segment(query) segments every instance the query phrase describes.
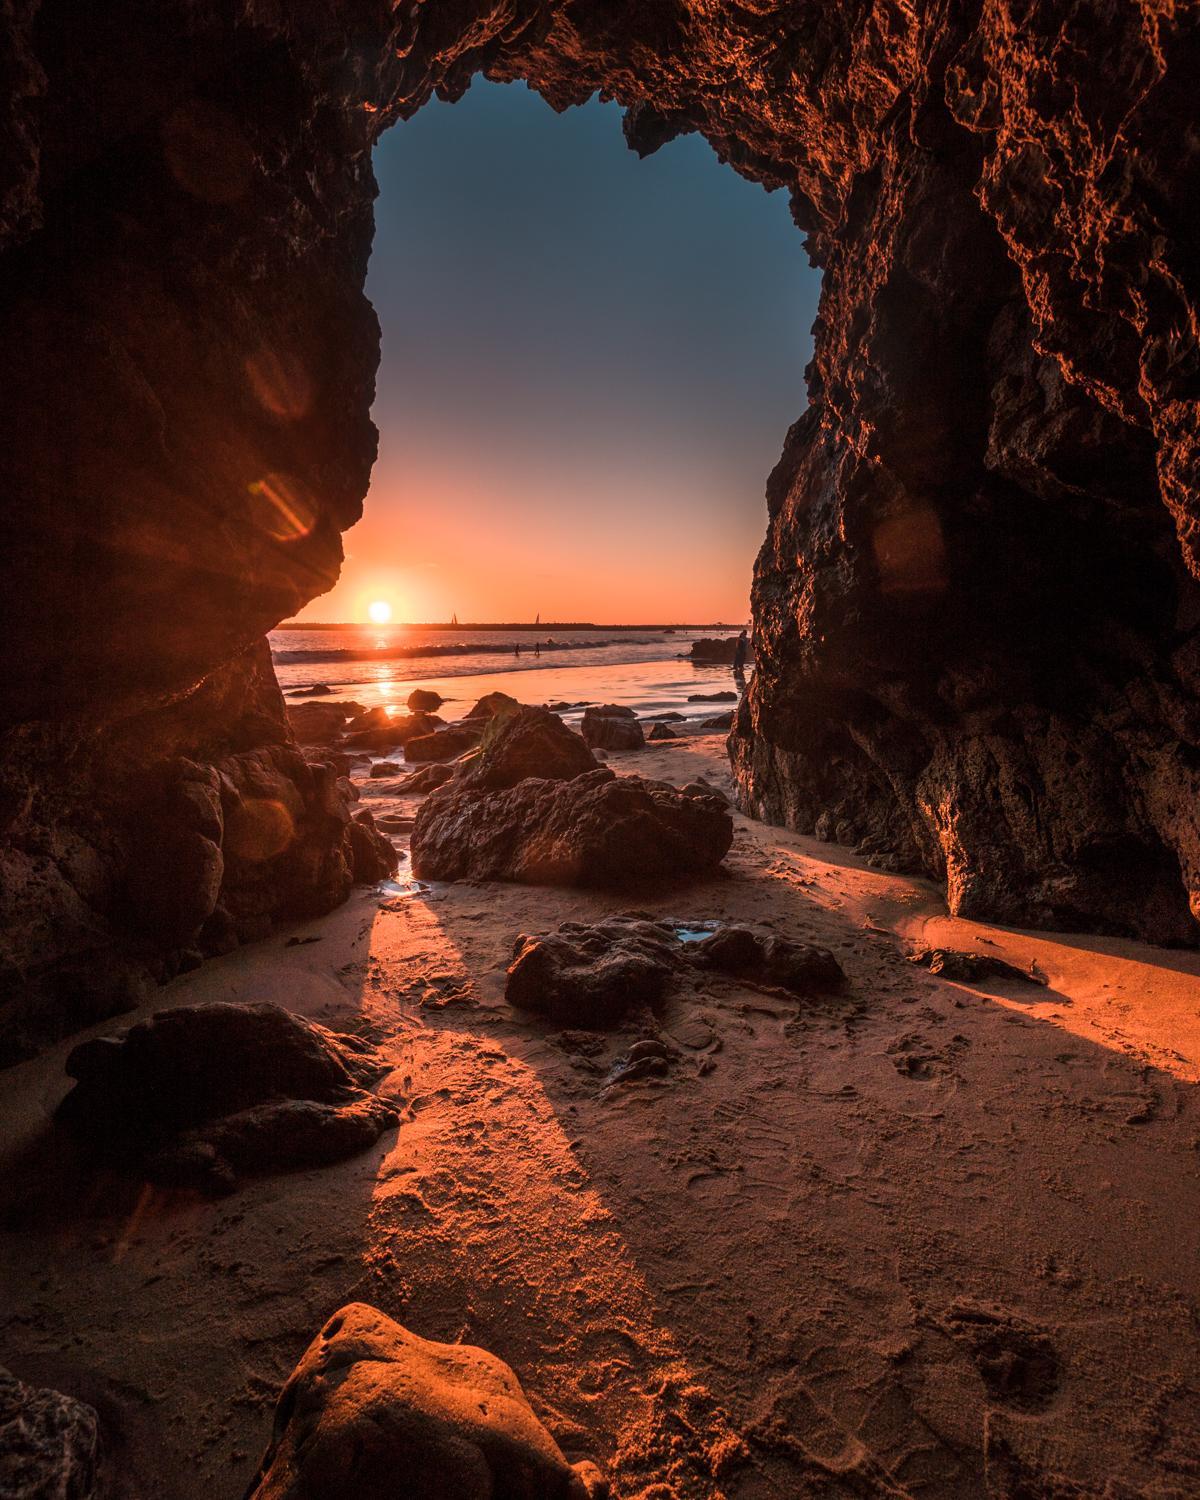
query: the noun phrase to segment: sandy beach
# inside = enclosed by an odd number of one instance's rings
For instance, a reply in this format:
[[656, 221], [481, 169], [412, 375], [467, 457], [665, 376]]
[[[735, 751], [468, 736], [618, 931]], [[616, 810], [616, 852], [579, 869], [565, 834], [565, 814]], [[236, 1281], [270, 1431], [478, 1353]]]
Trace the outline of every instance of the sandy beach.
[[[483, 1345], [513, 1366], [538, 1414], [570, 1458], [597, 1460], [620, 1498], [1192, 1496], [1200, 1483], [1200, 1157], [1200, 958], [1125, 941], [1012, 931], [951, 920], [932, 885], [877, 871], [841, 849], [735, 816], [735, 841], [720, 878], [637, 899], [636, 909], [683, 924], [730, 919], [832, 949], [850, 979], [844, 995], [804, 1002], [704, 974], [610, 1032], [565, 1031], [505, 1005], [502, 985], [515, 936], [624, 909], [619, 897], [538, 887], [414, 882], [407, 869], [323, 919], [287, 928], [173, 981], [148, 1006], [263, 998], [378, 1044], [390, 1067], [378, 1090], [402, 1108], [402, 1123], [371, 1152], [331, 1168], [251, 1181], [223, 1200], [75, 1176], [63, 1146], [46, 1144], [43, 1127], [65, 1090], [64, 1045], [8, 1073], [7, 1205], [0, 1245], [5, 1359], [19, 1375], [85, 1396], [118, 1436], [122, 1494], [177, 1500], [236, 1500], [264, 1450], [279, 1389], [321, 1322], [348, 1300], [370, 1302], [425, 1337]], [[731, 789], [722, 734], [697, 734], [608, 759], [615, 770]], [[973, 950], [1034, 968], [1045, 985], [948, 983], [905, 959], [927, 945]], [[417, 801], [390, 779], [360, 780], [362, 799], [402, 850]], [[612, 1084], [613, 1066], [644, 1037], [661, 1037], [672, 1055], [667, 1076]]]

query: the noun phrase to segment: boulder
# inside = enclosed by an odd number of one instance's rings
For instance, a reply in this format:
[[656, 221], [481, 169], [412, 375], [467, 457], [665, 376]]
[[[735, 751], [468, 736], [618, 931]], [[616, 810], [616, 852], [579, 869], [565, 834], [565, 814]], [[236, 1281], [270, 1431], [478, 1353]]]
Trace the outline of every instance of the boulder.
[[647, 714], [642, 716], [642, 722], [657, 722], [672, 723], [685, 722], [687, 715], [677, 711], [666, 711], [664, 712]]
[[326, 684], [315, 684], [305, 688], [299, 688], [291, 690], [291, 696], [299, 698], [322, 696], [329, 696], [333, 690]]
[[[380, 708], [350, 723], [345, 742], [347, 746], [364, 749], [376, 754], [386, 754], [398, 746], [405, 747], [413, 740], [431, 735], [443, 726], [443, 720], [434, 715], [420, 713], [401, 715], [389, 715], [385, 709]], [[362, 724], [357, 730], [354, 724]]]
[[351, 1303], [335, 1314], [308, 1348], [280, 1395], [270, 1444], [246, 1500], [436, 1500], [600, 1500], [609, 1490], [592, 1464], [571, 1465], [531, 1409], [513, 1371], [493, 1355], [468, 1345], [427, 1342], [365, 1303]]
[[404, 768], [399, 762], [387, 760], [381, 760], [372, 765], [369, 774], [369, 779], [384, 779], [401, 774]]
[[387, 1067], [370, 1046], [354, 1036], [338, 1034], [271, 1004], [216, 1003], [167, 1009], [115, 1036], [93, 1038], [72, 1050], [65, 1069], [77, 1082], [59, 1106], [57, 1120], [100, 1160], [158, 1181], [221, 1191], [234, 1187], [237, 1175], [325, 1164], [365, 1149], [399, 1119], [397, 1110], [365, 1088]]
[[505, 998], [516, 1008], [538, 1012], [559, 1025], [603, 1028], [618, 1022], [631, 1005], [658, 1002], [680, 962], [679, 943], [671, 927], [645, 920], [614, 918], [593, 925], [565, 922], [553, 933], [544, 936], [522, 935], [516, 941], [513, 960], [507, 972]]
[[695, 796], [705, 796], [716, 797], [725, 805], [729, 805], [730, 800], [723, 791], [710, 785], [707, 780], [700, 778], [686, 784], [681, 788], [684, 795]]
[[727, 638], [703, 638], [693, 641], [690, 648], [690, 656], [692, 660], [708, 663], [733, 664], [737, 646], [737, 636]]
[[632, 710], [614, 705], [585, 709], [581, 727], [582, 736], [588, 746], [611, 750], [637, 750], [645, 744], [644, 732]]
[[289, 704], [286, 711], [288, 724], [295, 739], [300, 745], [331, 745], [340, 739], [348, 716], [345, 708], [339, 703], [307, 703]]
[[451, 765], [442, 763], [431, 763], [406, 778], [401, 789], [404, 794], [423, 794], [433, 790], [449, 781], [455, 774], [455, 770]]
[[436, 879], [497, 879], [572, 886], [625, 887], [712, 874], [729, 849], [733, 834], [731, 816], [715, 797], [689, 797], [667, 784], [634, 776], [620, 777], [603, 767], [566, 781], [529, 778], [500, 791], [477, 790], [454, 781], [430, 795], [418, 811], [411, 842], [414, 875]]
[[597, 762], [582, 737], [566, 726], [556, 714], [542, 708], [525, 707], [514, 713], [493, 717], [484, 733], [479, 754], [459, 770], [459, 782], [474, 789], [497, 790], [510, 787], [529, 777], [553, 780], [567, 780], [597, 768]]
[[376, 827], [373, 815], [369, 809], [364, 808], [353, 815], [348, 829], [353, 877], [356, 883], [372, 884], [387, 878], [398, 869], [399, 858], [393, 845]]
[[415, 713], [435, 712], [445, 701], [442, 695], [433, 690], [417, 688], [412, 691], [407, 700], [407, 706], [410, 712]]
[[676, 732], [664, 724], [659, 723], [654, 725], [649, 734], [648, 738], [650, 742], [676, 740], [680, 737]]
[[688, 695], [688, 702], [736, 702], [738, 698], [738, 692], [731, 690], [705, 694], [696, 694]]
[[799, 995], [804, 995], [837, 989], [844, 983], [844, 974], [833, 955], [826, 949], [794, 942], [774, 935], [764, 936], [742, 926], [720, 926], [714, 932], [691, 947], [690, 955], [704, 966], [756, 983], [771, 985]]
[[447, 762], [455, 759], [480, 743], [481, 733], [479, 729], [460, 723], [411, 739], [404, 744], [405, 760], [413, 763]]
[[514, 713], [522, 707], [518, 700], [505, 693], [497, 691], [486, 695], [479, 699], [466, 717], [467, 720], [490, 719], [497, 716]]
[[701, 728], [712, 731], [729, 731], [733, 726], [735, 716], [732, 710], [726, 713], [702, 721]]
[[98, 1414], [90, 1405], [51, 1389], [34, 1387], [19, 1380], [7, 1370], [0, 1367], [0, 1495], [7, 1500], [90, 1500], [98, 1494], [97, 1483], [101, 1443]]

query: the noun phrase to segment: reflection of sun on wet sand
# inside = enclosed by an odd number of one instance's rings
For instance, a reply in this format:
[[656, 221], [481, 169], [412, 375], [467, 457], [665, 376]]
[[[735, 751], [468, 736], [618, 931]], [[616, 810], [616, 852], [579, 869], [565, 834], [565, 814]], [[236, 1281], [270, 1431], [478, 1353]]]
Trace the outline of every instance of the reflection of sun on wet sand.
[[[157, 1002], [266, 998], [376, 1042], [391, 1068], [380, 1089], [402, 1108], [402, 1126], [366, 1155], [331, 1168], [254, 1181], [218, 1204], [154, 1193], [132, 1220], [123, 1200], [93, 1200], [68, 1234], [51, 1203], [2, 1245], [7, 1344], [49, 1377], [65, 1364], [101, 1370], [125, 1392], [122, 1421], [154, 1459], [164, 1497], [239, 1495], [264, 1446], [277, 1390], [325, 1317], [351, 1298], [371, 1303], [424, 1337], [482, 1345], [515, 1368], [535, 1409], [569, 1457], [599, 1460], [620, 1497], [1036, 1496], [1187, 1492], [1200, 1468], [1196, 1075], [1200, 1069], [1200, 961], [1131, 943], [1021, 933], [949, 920], [931, 886], [873, 870], [844, 851], [741, 818], [721, 877], [627, 902], [590, 891], [496, 884], [393, 882], [327, 917], [215, 961], [170, 985]], [[515, 936], [631, 906], [687, 925], [728, 919], [832, 949], [849, 977], [845, 993], [801, 1001], [699, 970], [609, 1032], [563, 1030], [504, 1004], [504, 976]], [[700, 735], [609, 758], [615, 770], [730, 787], [720, 735]], [[974, 950], [1038, 969], [1046, 985], [950, 983], [905, 960], [915, 946]], [[61, 1050], [8, 1075], [22, 1118], [31, 1129], [62, 1092]], [[361, 782], [362, 798], [402, 840], [419, 801], [388, 777]], [[614, 1064], [650, 1035], [666, 1044], [666, 1073], [613, 1084]]]

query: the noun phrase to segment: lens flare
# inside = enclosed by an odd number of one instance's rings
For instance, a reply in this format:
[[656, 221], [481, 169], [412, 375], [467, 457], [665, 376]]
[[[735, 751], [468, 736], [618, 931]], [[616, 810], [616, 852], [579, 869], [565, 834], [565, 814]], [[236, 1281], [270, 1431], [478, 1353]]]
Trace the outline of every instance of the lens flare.
[[256, 525], [280, 542], [295, 542], [310, 534], [316, 522], [317, 510], [315, 503], [297, 480], [288, 475], [273, 473], [250, 485], [251, 514]]

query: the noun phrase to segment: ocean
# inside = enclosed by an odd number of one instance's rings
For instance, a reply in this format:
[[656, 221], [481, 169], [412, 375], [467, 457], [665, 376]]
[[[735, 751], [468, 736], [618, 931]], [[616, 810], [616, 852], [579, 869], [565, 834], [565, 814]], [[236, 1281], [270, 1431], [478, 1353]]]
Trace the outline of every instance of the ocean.
[[337, 695], [366, 705], [402, 708], [414, 685], [435, 689], [448, 701], [442, 716], [452, 718], [466, 712], [482, 694], [500, 689], [528, 703], [603, 701], [624, 704], [641, 713], [674, 710], [694, 719], [709, 716], [730, 705], [689, 702], [689, 695], [734, 689], [731, 667], [694, 665], [689, 656], [691, 642], [702, 637], [737, 635], [737, 626], [674, 631], [555, 630], [549, 626], [543, 634], [497, 630], [421, 630], [403, 626], [276, 629], [269, 637], [277, 678], [291, 701], [296, 690], [323, 683]]

